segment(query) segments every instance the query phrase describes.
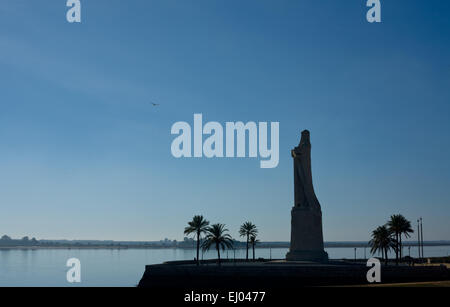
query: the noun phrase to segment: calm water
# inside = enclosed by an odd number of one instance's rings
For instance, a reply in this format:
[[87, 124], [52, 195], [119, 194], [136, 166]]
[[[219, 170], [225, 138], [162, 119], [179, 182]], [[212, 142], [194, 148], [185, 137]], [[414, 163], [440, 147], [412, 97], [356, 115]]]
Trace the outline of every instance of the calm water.
[[[39, 249], [41, 250], [0, 250], [0, 286], [73, 286], [66, 281], [66, 273], [68, 269], [65, 265], [68, 258], [78, 258], [81, 262], [81, 286], [135, 286], [139, 281], [143, 273], [146, 264], [154, 264], [172, 260], [182, 260], [193, 259], [195, 250], [171, 249], [134, 249], [112, 250], [75, 250]], [[264, 249], [256, 249], [256, 257], [272, 258], [284, 258], [288, 248], [282, 248]], [[354, 259], [354, 248], [326, 248], [330, 258], [341, 258]], [[441, 246], [437, 247], [425, 247], [425, 256], [446, 256], [450, 254], [450, 246]], [[236, 258], [245, 258], [245, 250], [236, 250]], [[217, 257], [214, 251], [203, 254], [204, 259]], [[364, 248], [357, 248], [357, 258], [364, 258]], [[223, 253], [223, 258], [234, 258], [233, 251]], [[417, 248], [411, 247], [411, 256], [417, 256]], [[404, 256], [409, 254], [408, 248], [404, 248]], [[369, 249], [366, 249], [366, 256], [369, 257]]]

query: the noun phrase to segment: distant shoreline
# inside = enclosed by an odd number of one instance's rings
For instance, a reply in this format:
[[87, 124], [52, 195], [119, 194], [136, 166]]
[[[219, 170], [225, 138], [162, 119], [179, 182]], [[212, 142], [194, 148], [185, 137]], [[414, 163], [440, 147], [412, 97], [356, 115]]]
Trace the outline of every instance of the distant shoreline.
[[[44, 244], [46, 245], [24, 246], [0, 246], [0, 250], [27, 250], [50, 249], [58, 249], [65, 250], [78, 249], [89, 250], [87, 249], [96, 250], [113, 250], [136, 249], [174, 249], [195, 250], [195, 247], [191, 246], [164, 246], [148, 245], [128, 244], [106, 245], [84, 244]], [[359, 242], [324, 242], [324, 248], [370, 248], [369, 243]], [[255, 246], [256, 249], [269, 248], [289, 248], [289, 242], [273, 242], [268, 243], [262, 242]], [[424, 242], [424, 246], [432, 247], [441, 246], [450, 246], [450, 241], [443, 241], [441, 242]], [[406, 242], [402, 245], [405, 247], [417, 247], [418, 243]], [[245, 245], [241, 246], [240, 245], [236, 247], [237, 250], [246, 249]]]

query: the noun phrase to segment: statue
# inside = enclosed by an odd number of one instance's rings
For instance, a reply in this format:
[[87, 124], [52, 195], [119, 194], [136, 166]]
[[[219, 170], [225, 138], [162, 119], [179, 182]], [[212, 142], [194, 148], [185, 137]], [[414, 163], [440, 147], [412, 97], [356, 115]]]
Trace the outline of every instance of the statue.
[[291, 239], [290, 250], [286, 256], [287, 260], [302, 261], [315, 261], [324, 262], [328, 260], [328, 256], [323, 247], [322, 218], [321, 206], [315, 194], [312, 181], [311, 160], [311, 152], [310, 133], [308, 130], [304, 130], [301, 135], [301, 139], [299, 145], [292, 150], [291, 154], [294, 161], [294, 206], [291, 212]]
[[308, 130], [304, 130], [302, 133], [299, 145], [292, 150], [291, 153], [294, 160], [294, 185], [295, 207], [310, 208], [308, 209], [321, 211], [320, 205], [315, 194], [312, 182], [311, 159], [311, 151], [310, 134]]

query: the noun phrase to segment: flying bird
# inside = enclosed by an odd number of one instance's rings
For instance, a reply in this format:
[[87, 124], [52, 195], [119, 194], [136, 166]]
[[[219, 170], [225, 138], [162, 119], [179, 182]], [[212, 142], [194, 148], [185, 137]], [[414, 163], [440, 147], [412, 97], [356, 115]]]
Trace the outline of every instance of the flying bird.
[[152, 102], [150, 103], [154, 106], [159, 106], [161, 104], [157, 104]]

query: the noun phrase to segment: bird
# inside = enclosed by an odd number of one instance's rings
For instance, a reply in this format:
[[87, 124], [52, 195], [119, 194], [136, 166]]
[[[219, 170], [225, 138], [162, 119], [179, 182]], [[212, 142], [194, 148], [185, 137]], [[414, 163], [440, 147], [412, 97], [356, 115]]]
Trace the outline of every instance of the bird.
[[159, 106], [160, 104], [155, 103], [151, 102], [151, 103], [155, 108], [155, 106]]

